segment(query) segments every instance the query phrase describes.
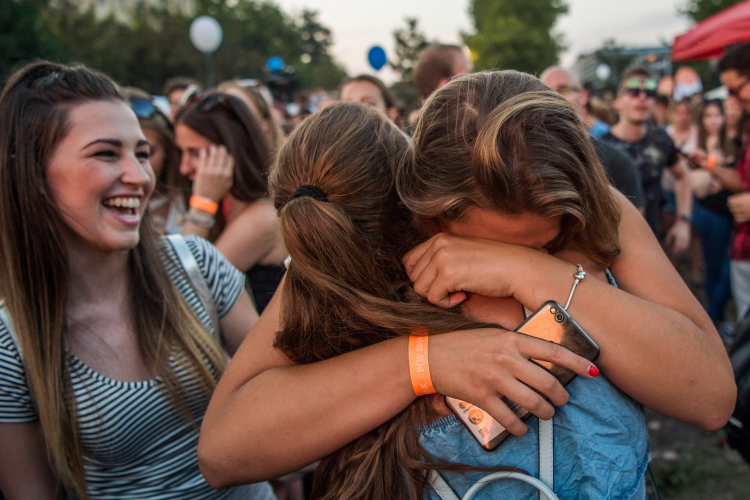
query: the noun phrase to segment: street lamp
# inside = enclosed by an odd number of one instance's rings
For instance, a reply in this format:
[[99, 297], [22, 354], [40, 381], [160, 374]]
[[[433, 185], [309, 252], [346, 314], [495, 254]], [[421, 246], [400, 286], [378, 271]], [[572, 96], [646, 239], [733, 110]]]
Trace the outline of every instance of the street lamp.
[[223, 32], [221, 27], [217, 20], [209, 16], [200, 16], [191, 23], [189, 31], [190, 40], [196, 48], [205, 54], [207, 87], [211, 88], [215, 86], [215, 77], [211, 55], [218, 49], [222, 42], [223, 38]]

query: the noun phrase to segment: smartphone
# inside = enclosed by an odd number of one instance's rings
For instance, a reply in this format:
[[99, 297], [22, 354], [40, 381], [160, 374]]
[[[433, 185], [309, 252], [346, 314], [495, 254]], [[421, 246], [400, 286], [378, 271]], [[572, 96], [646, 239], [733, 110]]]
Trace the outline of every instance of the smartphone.
[[683, 150], [678, 150], [678, 155], [685, 159], [688, 163], [690, 165], [691, 169], [699, 169], [703, 168], [697, 161], [687, 154], [682, 151]]
[[[571, 318], [563, 308], [556, 301], [549, 301], [524, 321], [515, 331], [527, 335], [556, 343], [593, 362], [599, 357], [599, 348]], [[444, 401], [484, 449], [488, 451], [494, 450], [512, 434], [481, 408], [466, 402], [446, 396]], [[555, 376], [563, 386], [567, 386], [578, 375], [574, 372], [549, 362], [538, 360], [532, 360]], [[521, 421], [526, 422], [534, 415], [504, 396], [501, 400], [516, 414]]]

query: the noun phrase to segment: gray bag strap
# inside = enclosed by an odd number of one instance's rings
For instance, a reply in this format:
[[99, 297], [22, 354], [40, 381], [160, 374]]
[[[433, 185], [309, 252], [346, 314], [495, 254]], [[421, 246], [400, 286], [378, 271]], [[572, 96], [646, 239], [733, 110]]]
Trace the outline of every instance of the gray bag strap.
[[183, 236], [178, 234], [165, 236], [173, 248], [199, 299], [208, 313], [213, 331], [216, 336], [220, 338], [220, 325], [217, 310], [209, 289], [204, 277], [193, 254], [190, 250]]

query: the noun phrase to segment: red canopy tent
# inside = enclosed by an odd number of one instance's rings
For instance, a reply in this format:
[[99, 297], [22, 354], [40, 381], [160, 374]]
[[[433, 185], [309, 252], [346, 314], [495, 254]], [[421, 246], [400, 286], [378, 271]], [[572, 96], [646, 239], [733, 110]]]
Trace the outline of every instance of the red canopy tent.
[[699, 60], [723, 56], [724, 47], [737, 43], [750, 41], [750, 0], [745, 0], [701, 22], [688, 32], [675, 38], [672, 50], [672, 58], [673, 62]]

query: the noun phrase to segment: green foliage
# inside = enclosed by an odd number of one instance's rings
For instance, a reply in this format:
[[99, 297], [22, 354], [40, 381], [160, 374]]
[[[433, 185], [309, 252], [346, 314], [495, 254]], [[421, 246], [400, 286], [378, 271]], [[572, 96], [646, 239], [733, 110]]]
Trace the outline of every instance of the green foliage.
[[333, 43], [333, 37], [331, 31], [317, 20], [317, 11], [303, 10], [301, 16], [297, 19], [296, 24], [299, 28], [299, 36], [301, 40], [300, 48], [303, 52], [293, 63], [301, 88], [312, 88], [318, 86], [327, 89], [337, 88], [346, 76], [346, 72], [328, 55], [328, 50]]
[[[316, 21], [316, 13], [305, 11], [297, 23], [273, 4], [251, 0], [198, 0], [194, 16], [188, 17], [174, 9], [148, 7], [145, 2], [138, 2], [125, 24], [112, 18], [96, 19], [92, 11], [81, 10], [81, 0], [0, 0], [0, 71], [5, 76], [21, 64], [40, 58], [66, 63], [80, 62], [105, 72], [121, 84], [140, 87], [152, 93], [160, 93], [163, 82], [171, 76], [180, 75], [206, 80], [204, 55], [194, 48], [189, 39], [189, 27], [193, 17], [206, 14], [215, 17], [222, 27], [224, 35], [222, 46], [212, 55], [217, 82], [238, 77], [263, 77], [266, 60], [271, 56], [278, 56], [296, 69], [301, 88], [335, 87], [346, 75], [327, 53], [332, 41], [330, 31]], [[309, 54], [314, 64], [306, 64], [301, 61], [302, 54]]]
[[418, 22], [417, 18], [405, 18], [406, 27], [397, 29], [393, 31], [395, 46], [395, 59], [388, 64], [393, 70], [400, 74], [400, 81], [407, 83], [413, 82], [413, 71], [417, 61], [422, 52], [430, 45], [425, 36], [418, 28]]
[[680, 11], [696, 22], [700, 22], [729, 7], [741, 2], [743, 0], [687, 0], [687, 5]]
[[464, 35], [465, 42], [473, 52], [475, 69], [515, 69], [532, 73], [538, 73], [548, 66], [557, 63], [559, 53], [563, 47], [561, 37], [551, 32], [558, 15], [567, 13], [568, 7], [564, 0], [471, 0], [470, 12], [474, 22], [475, 34]]

